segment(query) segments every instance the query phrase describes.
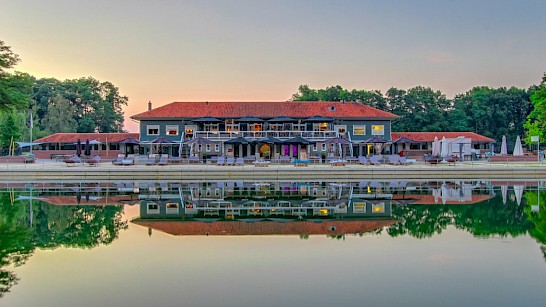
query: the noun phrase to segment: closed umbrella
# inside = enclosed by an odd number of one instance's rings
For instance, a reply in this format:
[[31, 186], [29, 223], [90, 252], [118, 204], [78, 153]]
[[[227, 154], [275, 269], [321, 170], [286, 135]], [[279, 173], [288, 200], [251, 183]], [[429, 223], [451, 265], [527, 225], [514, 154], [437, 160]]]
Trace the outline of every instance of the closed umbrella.
[[523, 194], [524, 186], [522, 185], [515, 185], [513, 186], [516, 200], [518, 207], [519, 205], [520, 207]]
[[507, 155], [507, 142], [506, 137], [504, 134], [502, 137], [501, 149], [500, 150], [500, 155]]
[[437, 136], [436, 135], [432, 144], [432, 156], [439, 156], [440, 154], [440, 143]]
[[522, 146], [520, 137], [518, 134], [516, 141], [513, 153], [513, 156], [522, 156], [524, 155]]
[[78, 137], [76, 145], [76, 154], [79, 158], [81, 155], [82, 151], [81, 142], [81, 141]]
[[441, 147], [440, 156], [443, 157], [447, 157], [449, 153], [448, 144], [446, 140], [445, 135], [442, 139], [441, 143]]
[[87, 139], [86, 142], [84, 154], [86, 156], [90, 156], [91, 154], [91, 147], [89, 139]]
[[507, 199], [508, 186], [506, 185], [501, 185], [501, 193], [503, 204], [506, 205]]

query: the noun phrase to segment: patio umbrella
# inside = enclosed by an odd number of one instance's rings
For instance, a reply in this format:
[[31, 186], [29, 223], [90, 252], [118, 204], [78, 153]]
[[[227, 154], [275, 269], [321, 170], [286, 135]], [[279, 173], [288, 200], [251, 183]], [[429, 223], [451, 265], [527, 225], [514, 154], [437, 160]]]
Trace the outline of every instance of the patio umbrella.
[[208, 139], [200, 137], [199, 137], [183, 142], [183, 144], [195, 144], [199, 145], [214, 144], [214, 142]]
[[318, 115], [315, 115], [315, 116], [302, 120], [305, 122], [329, 122], [333, 121], [333, 118], [329, 118]]
[[316, 143], [316, 142], [303, 138], [299, 136], [283, 141], [283, 144], [309, 144]]
[[518, 207], [519, 205], [520, 207], [523, 194], [524, 186], [522, 185], [515, 185], [513, 186], [516, 200]]
[[263, 138], [256, 141], [259, 143], [267, 143], [269, 144], [282, 143], [282, 141], [276, 138], [272, 137], [265, 137], [267, 138]]
[[504, 134], [502, 137], [501, 149], [500, 150], [500, 155], [507, 155], [507, 144], [506, 137]]
[[508, 186], [506, 185], [501, 185], [501, 194], [504, 206], [505, 205], [506, 205], [507, 200], [507, 196]]
[[392, 142], [394, 144], [402, 144], [406, 143], [411, 144], [415, 144], [419, 142], [410, 139], [406, 137], [401, 137]]
[[81, 156], [82, 150], [81, 141], [78, 137], [76, 145], [76, 154], [79, 158]]
[[337, 138], [331, 138], [326, 140], [325, 143], [328, 144], [351, 144], [351, 142], [346, 139], [335, 137]]
[[440, 155], [441, 157], [445, 157], [448, 156], [449, 153], [448, 144], [446, 140], [445, 135], [442, 139], [441, 144], [441, 148]]
[[118, 142], [121, 144], [125, 144], [125, 156], [127, 157], [128, 153], [128, 149], [127, 151], [129, 145], [133, 146], [134, 145], [138, 145], [140, 144], [139, 140], [138, 140], [134, 138], [131, 137], [124, 139]]
[[150, 142], [150, 143], [155, 144], [179, 144], [176, 142], [174, 142], [164, 137], [158, 137]]
[[297, 119], [292, 118], [284, 116], [280, 116], [272, 119], [267, 120], [267, 122], [297, 122]]
[[208, 117], [209, 116], [205, 117], [197, 118], [190, 121], [192, 121], [198, 123], [209, 123], [222, 122], [222, 120], [212, 117]]
[[247, 139], [243, 137], [235, 137], [237, 138], [230, 139], [224, 142], [224, 144], [232, 144], [236, 145], [241, 144], [248, 144], [253, 143]]
[[84, 154], [86, 156], [90, 156], [91, 154], [91, 148], [89, 139], [87, 139], [86, 142]]
[[264, 122], [265, 120], [263, 119], [250, 116], [246, 116], [248, 117], [238, 118], [240, 119], [235, 119], [235, 121], [243, 123], [253, 123]]
[[373, 144], [375, 149], [375, 153], [381, 153], [383, 147], [388, 141], [379, 137], [375, 136], [361, 143], [368, 144]]
[[513, 153], [513, 156], [522, 156], [524, 155], [522, 146], [520, 137], [518, 134], [516, 141]]
[[432, 144], [432, 153], [431, 151], [432, 156], [439, 156], [440, 154], [440, 143], [437, 136], [436, 135]]

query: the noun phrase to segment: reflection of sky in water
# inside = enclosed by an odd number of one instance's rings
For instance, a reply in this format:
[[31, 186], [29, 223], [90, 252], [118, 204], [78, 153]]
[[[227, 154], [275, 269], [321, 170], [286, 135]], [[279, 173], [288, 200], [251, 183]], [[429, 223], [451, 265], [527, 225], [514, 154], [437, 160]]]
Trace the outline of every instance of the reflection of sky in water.
[[[153, 229], [151, 238], [147, 229], [129, 222], [129, 229], [121, 232], [111, 245], [91, 249], [59, 248], [52, 250], [37, 250], [25, 265], [13, 269], [21, 281], [0, 300], [2, 306], [274, 306], [390, 306], [396, 305], [416, 306], [510, 306], [519, 305], [539, 306], [546, 298], [543, 287], [546, 281], [546, 266], [538, 244], [531, 236], [478, 238], [465, 231], [450, 226], [440, 234], [424, 239], [418, 239], [405, 235], [393, 238], [383, 231], [381, 235], [347, 236], [343, 239], [328, 238], [324, 235], [314, 235], [302, 240], [298, 235], [240, 236], [172, 236]], [[138, 206], [125, 206], [124, 220], [131, 220], [141, 213]], [[502, 202], [501, 191], [497, 190], [496, 202]], [[425, 206], [444, 206], [440, 203]], [[511, 188], [508, 195], [515, 195]], [[430, 190], [426, 195], [434, 196]]]
[[477, 239], [466, 233], [452, 228], [429, 239], [420, 240], [407, 237], [392, 238], [386, 235], [357, 237], [348, 235], [344, 241], [314, 235], [304, 241], [297, 236], [225, 237], [177, 237], [155, 232], [150, 238], [146, 229], [131, 224], [111, 246], [95, 248], [91, 251], [59, 248], [53, 251], [38, 251], [26, 265], [17, 269], [21, 281], [3, 300], [6, 306], [94, 306], [101, 305], [124, 306], [319, 306], [390, 306], [395, 305], [446, 306], [479, 305], [512, 306], [523, 301], [527, 305], [540, 305], [546, 296], [540, 289], [546, 280], [546, 266], [535, 241], [527, 236], [511, 239]]

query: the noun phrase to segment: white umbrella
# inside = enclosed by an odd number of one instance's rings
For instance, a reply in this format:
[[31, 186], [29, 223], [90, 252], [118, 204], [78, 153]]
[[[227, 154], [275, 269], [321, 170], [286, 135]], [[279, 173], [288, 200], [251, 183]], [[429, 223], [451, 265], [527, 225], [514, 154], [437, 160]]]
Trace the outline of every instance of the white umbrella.
[[507, 155], [507, 144], [506, 137], [507, 136], [503, 135], [502, 140], [500, 152], [500, 155]]
[[523, 150], [521, 142], [520, 136], [517, 136], [516, 142], [513, 153], [513, 156], [523, 156]]
[[437, 156], [440, 155], [440, 144], [438, 139], [436, 135], [432, 144], [432, 154], [433, 156]]
[[516, 200], [518, 207], [521, 203], [522, 196], [523, 194], [524, 186], [522, 185], [514, 185], [514, 191], [516, 199]]
[[441, 193], [442, 203], [445, 205], [447, 201], [448, 195], [449, 197], [449, 192], [447, 187], [445, 183], [441, 185]]
[[443, 157], [447, 157], [449, 153], [448, 146], [448, 144], [446, 140], [445, 135], [442, 139], [441, 143], [441, 147], [440, 156]]
[[434, 198], [434, 201], [437, 205], [440, 195], [440, 190], [438, 189], [432, 189], [432, 193]]
[[505, 205], [506, 205], [507, 200], [507, 196], [508, 186], [506, 185], [501, 185], [501, 193], [504, 206]]

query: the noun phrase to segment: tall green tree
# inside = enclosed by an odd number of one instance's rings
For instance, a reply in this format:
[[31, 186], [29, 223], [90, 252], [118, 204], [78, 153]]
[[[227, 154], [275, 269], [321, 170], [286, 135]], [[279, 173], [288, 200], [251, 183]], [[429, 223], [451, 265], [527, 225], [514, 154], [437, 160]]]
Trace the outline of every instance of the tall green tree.
[[30, 91], [29, 82], [29, 75], [20, 73], [11, 74], [6, 71], [12, 68], [19, 62], [19, 58], [16, 54], [12, 52], [10, 47], [0, 40], [0, 111], [19, 109], [26, 107], [29, 101], [29, 89]]
[[546, 74], [544, 74], [541, 84], [530, 89], [531, 94], [530, 99], [533, 106], [533, 109], [527, 117], [524, 127], [527, 131], [527, 135], [526, 142], [530, 143], [530, 136], [539, 136], [540, 140], [544, 142], [546, 135]]
[[74, 117], [75, 111], [75, 107], [70, 104], [68, 100], [58, 95], [54, 97], [52, 101], [49, 103], [46, 115], [42, 121], [44, 126], [50, 133], [69, 132], [76, 132], [78, 125]]

